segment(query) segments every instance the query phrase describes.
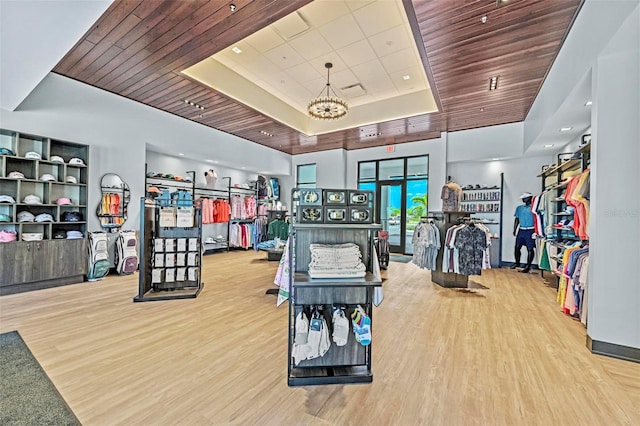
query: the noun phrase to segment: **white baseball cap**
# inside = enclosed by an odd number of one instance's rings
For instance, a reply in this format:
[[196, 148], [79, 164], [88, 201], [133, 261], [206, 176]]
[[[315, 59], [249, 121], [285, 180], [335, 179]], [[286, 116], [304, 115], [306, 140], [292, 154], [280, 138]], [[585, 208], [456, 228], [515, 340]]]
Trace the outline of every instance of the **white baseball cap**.
[[41, 233], [22, 233], [21, 237], [23, 241], [41, 241], [43, 238], [43, 234]]
[[36, 195], [32, 194], [25, 196], [23, 200], [23, 203], [28, 204], [42, 204], [42, 201], [40, 197]]
[[25, 154], [24, 158], [31, 159], [41, 159], [41, 155], [39, 153], [32, 151], [30, 151]]
[[532, 194], [528, 192], [523, 192], [520, 197], [522, 199], [532, 197]]
[[48, 213], [40, 213], [42, 214], [38, 214], [35, 218], [35, 222], [54, 222], [54, 219], [52, 215]]
[[40, 177], [41, 182], [42, 181], [56, 181], [56, 179], [52, 174], [46, 173]]
[[9, 178], [20, 179], [24, 179], [25, 177], [23, 173], [15, 171], [11, 172], [10, 172], [8, 176]]
[[20, 211], [22, 212], [18, 212], [17, 217], [18, 222], [34, 222], [35, 218], [35, 217], [31, 212], [25, 211]]
[[79, 158], [75, 157], [70, 159], [68, 164], [73, 165], [85, 165], [83, 160]]
[[50, 159], [51, 162], [64, 163], [64, 159], [61, 157], [56, 155], [52, 155]]
[[69, 183], [77, 184], [77, 180], [74, 176], [68, 175], [70, 176], [66, 176], [65, 180], [68, 184]]
[[16, 202], [14, 198], [12, 196], [8, 195], [0, 195], [0, 203], [6, 202], [7, 203], [14, 203]]

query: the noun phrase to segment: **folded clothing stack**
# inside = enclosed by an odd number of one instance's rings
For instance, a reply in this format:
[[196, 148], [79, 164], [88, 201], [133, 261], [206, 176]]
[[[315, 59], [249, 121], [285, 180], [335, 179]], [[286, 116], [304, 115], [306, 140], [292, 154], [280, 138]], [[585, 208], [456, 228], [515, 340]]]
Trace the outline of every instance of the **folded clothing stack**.
[[311, 261], [309, 264], [309, 276], [313, 278], [345, 278], [364, 277], [366, 274], [366, 268], [362, 261], [360, 249], [358, 245], [353, 243], [347, 243], [343, 244], [332, 245], [322, 244], [310, 244], [311, 256]]

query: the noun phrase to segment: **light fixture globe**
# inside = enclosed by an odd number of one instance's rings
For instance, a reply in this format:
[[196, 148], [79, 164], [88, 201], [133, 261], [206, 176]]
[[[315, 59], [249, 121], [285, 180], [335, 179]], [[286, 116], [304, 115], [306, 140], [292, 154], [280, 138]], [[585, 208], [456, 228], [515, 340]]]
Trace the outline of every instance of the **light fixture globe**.
[[319, 120], [334, 120], [342, 118], [348, 113], [348, 106], [347, 102], [339, 98], [331, 87], [329, 80], [329, 72], [332, 67], [332, 63], [325, 63], [325, 68], [327, 68], [327, 74], [326, 95], [322, 96], [325, 89], [321, 91], [318, 97], [310, 101], [308, 105], [308, 114], [313, 118]]

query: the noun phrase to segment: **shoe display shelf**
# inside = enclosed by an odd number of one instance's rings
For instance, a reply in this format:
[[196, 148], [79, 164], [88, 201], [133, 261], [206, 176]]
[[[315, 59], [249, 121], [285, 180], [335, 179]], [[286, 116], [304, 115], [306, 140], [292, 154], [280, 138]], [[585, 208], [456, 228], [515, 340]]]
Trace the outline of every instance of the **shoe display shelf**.
[[[0, 197], [0, 213], [5, 220], [0, 223], [0, 229], [16, 233], [17, 241], [0, 244], [0, 295], [10, 294], [68, 284], [82, 282], [87, 271], [86, 248], [87, 226], [87, 195], [89, 146], [4, 129], [0, 129], [0, 146], [3, 150], [0, 156]], [[38, 222], [34, 221], [20, 222], [17, 215], [24, 210], [36, 216], [45, 213], [51, 215], [53, 221]], [[67, 231], [76, 231], [73, 239], [66, 239]], [[22, 241], [23, 237], [28, 235], [31, 241]], [[73, 177], [73, 183], [67, 182], [67, 177]], [[58, 199], [69, 199], [61, 204]], [[74, 215], [64, 214], [75, 211]]]

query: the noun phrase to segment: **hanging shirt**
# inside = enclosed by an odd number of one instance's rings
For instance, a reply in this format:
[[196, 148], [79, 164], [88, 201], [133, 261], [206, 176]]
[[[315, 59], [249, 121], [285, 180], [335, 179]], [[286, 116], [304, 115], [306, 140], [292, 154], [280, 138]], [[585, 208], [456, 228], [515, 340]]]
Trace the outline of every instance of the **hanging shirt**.
[[457, 231], [455, 238], [454, 246], [459, 250], [459, 273], [463, 275], [480, 275], [482, 270], [483, 262], [483, 255], [484, 251], [487, 247], [486, 233], [482, 230], [474, 226], [465, 226]]

